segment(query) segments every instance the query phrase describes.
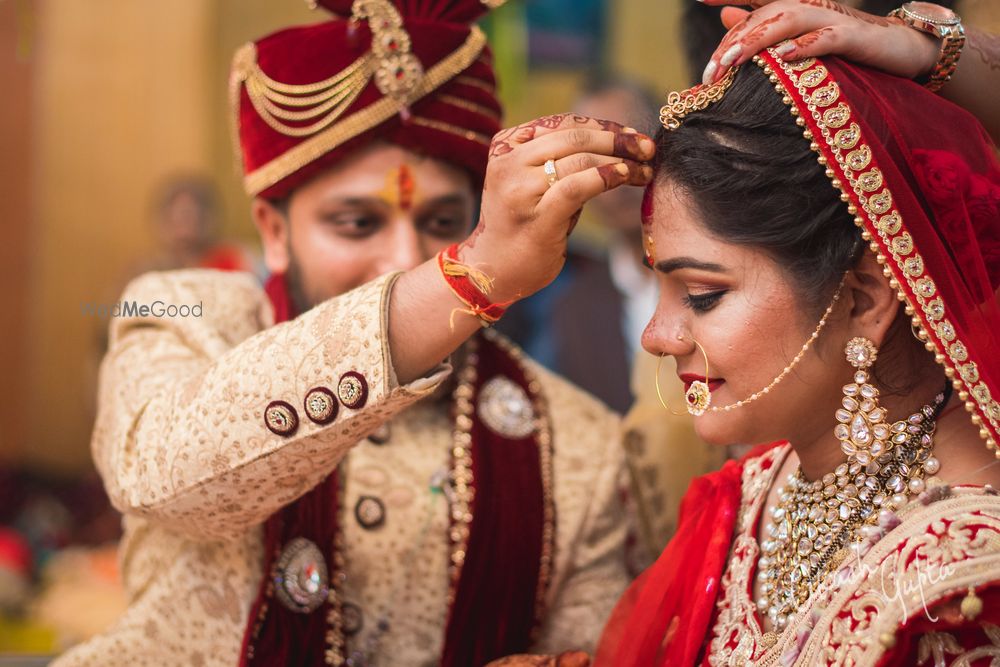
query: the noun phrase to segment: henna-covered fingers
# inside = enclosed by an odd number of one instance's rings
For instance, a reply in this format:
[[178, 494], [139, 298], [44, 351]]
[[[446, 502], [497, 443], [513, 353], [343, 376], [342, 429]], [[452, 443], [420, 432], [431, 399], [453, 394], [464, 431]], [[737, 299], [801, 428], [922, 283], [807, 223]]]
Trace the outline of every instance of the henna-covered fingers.
[[605, 191], [625, 185], [644, 186], [651, 180], [653, 173], [651, 166], [630, 160], [626, 160], [614, 163], [602, 165], [562, 177], [551, 186], [543, 195], [536, 210], [545, 210], [547, 216], [558, 219], [568, 220], [589, 200]]
[[824, 9], [880, 27], [887, 27], [893, 24], [893, 20], [885, 17], [875, 15], [859, 10], [854, 9], [834, 0], [798, 0], [802, 5]]
[[792, 16], [782, 24], [782, 19], [786, 16], [785, 12], [779, 11], [769, 14], [769, 6], [749, 14], [729, 31], [710, 59], [703, 76], [703, 84], [709, 85], [720, 79], [731, 66], [741, 64], [762, 48], [759, 44], [769, 38], [773, 40], [772, 34], [777, 28], [786, 31], [794, 31], [796, 26]]
[[512, 152], [516, 146], [525, 144], [534, 139], [554, 131], [570, 128], [585, 128], [633, 134], [637, 131], [614, 121], [591, 118], [577, 114], [568, 113], [545, 116], [501, 131], [492, 140], [489, 154], [491, 158]]
[[780, 43], [775, 49], [780, 56], [788, 60], [796, 60], [805, 58], [815, 54], [829, 52], [835, 33], [835, 28], [828, 26], [807, 33], [797, 38]]
[[637, 133], [624, 131], [616, 132], [579, 127], [575, 127], [535, 138], [531, 143], [523, 147], [523, 159], [529, 164], [541, 165], [548, 159], [559, 159], [578, 153], [591, 153], [643, 161], [651, 159], [655, 152], [655, 143], [648, 136]]
[[[723, 23], [732, 26], [707, 65], [703, 78], [705, 85], [719, 80], [730, 66], [742, 64], [764, 49], [786, 40], [796, 40], [807, 37], [803, 42], [783, 44], [778, 52], [787, 58], [823, 55], [832, 52], [849, 57], [867, 53], [863, 43], [870, 45], [877, 38], [867, 31], [871, 28], [897, 28], [902, 24], [896, 19], [877, 16], [846, 6], [835, 0], [772, 0], [759, 9], [749, 13], [730, 7], [723, 9]], [[842, 38], [838, 31], [851, 32], [849, 38]], [[832, 27], [833, 32], [821, 30]], [[878, 60], [892, 60], [880, 56]]]

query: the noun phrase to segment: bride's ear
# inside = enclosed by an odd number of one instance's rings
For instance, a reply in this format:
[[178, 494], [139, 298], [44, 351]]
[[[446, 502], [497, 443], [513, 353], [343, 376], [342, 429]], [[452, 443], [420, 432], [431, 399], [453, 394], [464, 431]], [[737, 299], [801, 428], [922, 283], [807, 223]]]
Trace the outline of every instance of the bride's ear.
[[866, 251], [853, 269], [847, 275], [844, 286], [844, 295], [849, 307], [849, 329], [853, 335], [862, 336], [870, 339], [878, 346], [882, 345], [892, 324], [903, 306], [897, 297], [897, 291], [889, 286], [889, 280], [883, 275], [882, 268], [872, 253]]

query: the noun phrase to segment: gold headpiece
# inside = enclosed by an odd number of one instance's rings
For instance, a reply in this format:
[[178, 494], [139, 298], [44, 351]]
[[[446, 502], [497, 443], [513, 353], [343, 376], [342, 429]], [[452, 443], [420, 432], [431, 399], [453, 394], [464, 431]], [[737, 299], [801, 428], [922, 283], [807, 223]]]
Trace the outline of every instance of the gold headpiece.
[[722, 79], [708, 86], [700, 84], [680, 92], [670, 92], [667, 97], [667, 102], [660, 110], [660, 123], [668, 130], [674, 130], [680, 127], [682, 121], [689, 113], [702, 110], [719, 101], [734, 81], [735, 75], [739, 68], [735, 67], [730, 69]]

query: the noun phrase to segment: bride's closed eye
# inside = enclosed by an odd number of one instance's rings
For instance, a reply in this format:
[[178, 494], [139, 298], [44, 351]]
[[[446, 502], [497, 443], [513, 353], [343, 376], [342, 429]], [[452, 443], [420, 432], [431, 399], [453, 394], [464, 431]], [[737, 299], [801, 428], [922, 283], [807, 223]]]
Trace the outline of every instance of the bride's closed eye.
[[726, 288], [699, 294], [687, 294], [682, 300], [685, 306], [690, 308], [696, 312], [702, 313], [710, 311], [728, 291]]

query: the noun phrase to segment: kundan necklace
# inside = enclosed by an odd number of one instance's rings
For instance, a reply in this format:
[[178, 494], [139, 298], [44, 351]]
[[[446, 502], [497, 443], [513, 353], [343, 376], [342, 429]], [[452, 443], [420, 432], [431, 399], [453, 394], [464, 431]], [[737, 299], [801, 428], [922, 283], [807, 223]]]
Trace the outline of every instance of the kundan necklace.
[[851, 544], [863, 540], [878, 521], [880, 511], [898, 509], [925, 490], [924, 475], [934, 475], [941, 465], [931, 454], [937, 414], [950, 394], [950, 384], [933, 401], [905, 419], [889, 424], [884, 421], [886, 411], [878, 405], [878, 390], [868, 382], [867, 368], [874, 362], [877, 351], [868, 339], [855, 338], [848, 343], [846, 351], [849, 360], [857, 369], [853, 383], [844, 386], [843, 407], [836, 412], [838, 424], [834, 431], [848, 460], [822, 478], [811, 482], [805, 479], [800, 468], [790, 476], [780, 495], [762, 542], [757, 575], [762, 596], [757, 605], [779, 632], [821, 582], [848, 557]]

